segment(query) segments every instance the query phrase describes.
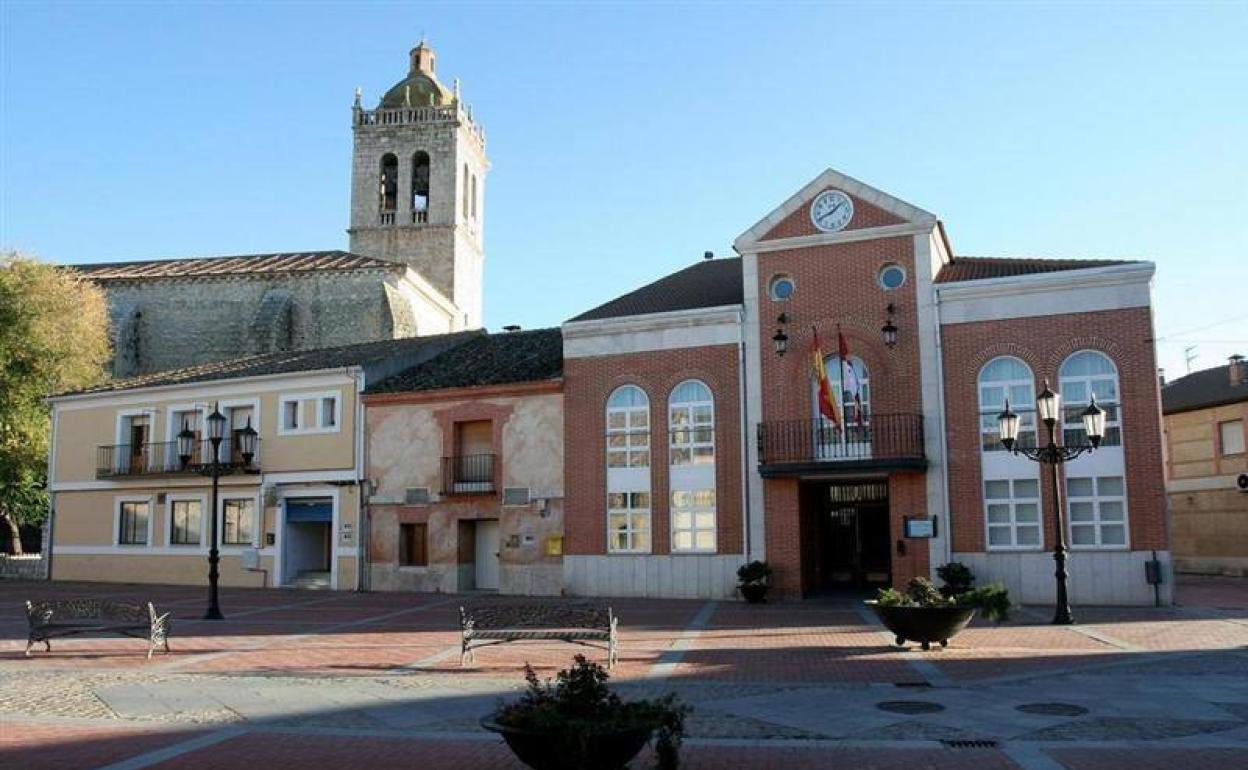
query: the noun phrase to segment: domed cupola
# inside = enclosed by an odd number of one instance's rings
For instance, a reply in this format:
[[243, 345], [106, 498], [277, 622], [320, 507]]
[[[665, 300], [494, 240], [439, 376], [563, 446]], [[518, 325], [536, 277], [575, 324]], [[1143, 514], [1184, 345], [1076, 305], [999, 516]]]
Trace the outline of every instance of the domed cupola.
[[451, 105], [454, 101], [454, 95], [437, 80], [435, 73], [436, 56], [433, 50], [422, 40], [410, 53], [410, 69], [408, 75], [386, 92], [381, 101], [380, 108], [421, 107]]

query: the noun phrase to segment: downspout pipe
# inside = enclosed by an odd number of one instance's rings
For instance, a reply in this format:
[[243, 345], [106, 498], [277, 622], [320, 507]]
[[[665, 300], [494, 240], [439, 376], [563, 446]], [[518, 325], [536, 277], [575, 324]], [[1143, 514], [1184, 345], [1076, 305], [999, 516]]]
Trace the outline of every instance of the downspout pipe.
[[738, 352], [740, 420], [740, 457], [741, 471], [742, 521], [743, 532], [742, 536], [743, 558], [745, 562], [749, 562], [751, 553], [750, 528], [750, 501], [749, 430], [750, 426], [748, 406], [747, 369], [747, 357], [745, 347], [745, 313], [743, 307], [738, 313]]

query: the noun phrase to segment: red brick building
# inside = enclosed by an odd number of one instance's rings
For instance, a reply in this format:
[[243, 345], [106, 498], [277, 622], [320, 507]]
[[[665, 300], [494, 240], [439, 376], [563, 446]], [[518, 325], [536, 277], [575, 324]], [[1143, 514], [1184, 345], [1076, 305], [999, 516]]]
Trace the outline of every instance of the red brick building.
[[[806, 596], [843, 585], [900, 584], [955, 559], [971, 566], [983, 581], [1003, 580], [1017, 601], [1051, 601], [1055, 526], [1047, 470], [1001, 447], [995, 420], [1007, 400], [1024, 417], [1020, 444], [1046, 440], [1034, 414], [1035, 396], [1046, 380], [1064, 398], [1059, 442], [1083, 440], [1078, 416], [1092, 393], [1109, 414], [1103, 447], [1072, 461], [1063, 471], [1065, 541], [1071, 546], [1071, 599], [1078, 603], [1152, 603], [1155, 589], [1145, 579], [1145, 563], [1155, 558], [1170, 572], [1160, 417], [1152, 334], [1150, 262], [974, 258], [957, 256], [936, 216], [829, 169], [735, 240], [736, 258], [704, 260], [564, 323], [565, 517], [564, 589], [575, 594], [731, 597], [738, 565], [763, 558], [775, 568], [774, 587], [785, 596]], [[817, 407], [814, 342], [816, 332], [840, 420], [832, 422]]]

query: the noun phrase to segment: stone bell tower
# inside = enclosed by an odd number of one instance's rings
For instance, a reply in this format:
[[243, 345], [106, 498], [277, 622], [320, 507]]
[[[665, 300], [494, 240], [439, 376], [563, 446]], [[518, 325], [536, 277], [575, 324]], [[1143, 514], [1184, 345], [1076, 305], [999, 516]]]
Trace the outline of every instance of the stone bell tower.
[[410, 53], [410, 67], [406, 77], [387, 91], [375, 109], [364, 109], [358, 89], [352, 113], [354, 140], [350, 228], [350, 250], [355, 253], [409, 265], [457, 306], [459, 313], [455, 328], [475, 328], [482, 324], [483, 240], [485, 175], [489, 167], [483, 128], [473, 120], [471, 109], [461, 102], [458, 83], [449, 91], [435, 76], [436, 53], [422, 40]]

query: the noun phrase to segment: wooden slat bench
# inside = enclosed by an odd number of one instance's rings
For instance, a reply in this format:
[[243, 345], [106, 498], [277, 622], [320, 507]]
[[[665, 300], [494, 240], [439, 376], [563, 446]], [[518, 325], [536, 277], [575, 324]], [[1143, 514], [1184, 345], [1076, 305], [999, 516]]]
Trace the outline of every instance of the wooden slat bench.
[[604, 649], [608, 652], [608, 668], [615, 666], [618, 654], [617, 619], [610, 607], [579, 604], [570, 605], [548, 604], [518, 604], [514, 605], [479, 605], [460, 608], [462, 637], [461, 666], [468, 660], [476, 660], [472, 652], [475, 648], [515, 641], [534, 640], [555, 640]]
[[44, 642], [46, 651], [50, 651], [50, 639], [86, 633], [114, 633], [148, 640], [148, 660], [159, 646], [169, 653], [168, 636], [171, 626], [170, 613], [159, 614], [151, 602], [144, 604], [121, 602], [104, 599], [69, 599], [49, 601], [26, 601], [29, 634], [25, 654], [29, 657], [31, 647], [38, 642]]

